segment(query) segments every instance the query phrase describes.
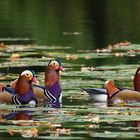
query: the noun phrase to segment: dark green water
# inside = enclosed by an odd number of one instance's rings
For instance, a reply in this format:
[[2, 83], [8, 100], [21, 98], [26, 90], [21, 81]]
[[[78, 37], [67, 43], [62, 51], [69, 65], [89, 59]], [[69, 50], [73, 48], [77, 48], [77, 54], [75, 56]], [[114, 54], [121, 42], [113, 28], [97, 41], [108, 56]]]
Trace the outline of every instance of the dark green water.
[[[140, 12], [140, 0], [107, 0], [105, 1], [93, 0], [15, 0], [0, 0], [0, 41], [5, 43], [4, 47], [0, 46], [0, 81], [9, 84], [9, 82], [17, 78], [19, 74], [22, 70], [31, 68], [35, 70], [38, 79], [43, 86], [44, 67], [45, 68], [51, 58], [59, 58], [66, 70], [62, 75], [61, 83], [63, 91], [63, 105], [61, 109], [51, 109], [47, 108], [42, 105], [36, 108], [32, 108], [26, 107], [22, 109], [14, 105], [10, 105], [0, 104], [0, 140], [8, 139], [13, 140], [30, 138], [31, 139], [96, 139], [100, 140], [111, 139], [123, 140], [126, 139], [140, 139], [140, 111], [139, 104], [132, 104], [121, 107], [107, 107], [107, 103], [95, 103], [89, 98], [88, 94], [82, 92], [80, 87], [102, 87], [104, 83], [107, 79], [113, 79], [118, 86], [131, 88], [133, 85], [132, 78], [140, 62], [140, 38], [139, 40], [140, 33], [139, 28], [140, 20], [139, 16]], [[108, 45], [120, 42], [126, 40], [133, 42], [128, 46], [122, 46], [118, 45], [111, 50], [107, 49]], [[9, 57], [14, 53], [18, 53], [20, 57], [19, 59], [13, 60]], [[95, 49], [100, 48], [99, 52]], [[20, 120], [25, 119], [25, 121]]]
[[12, 38], [29, 38], [35, 40], [36, 43], [46, 45], [67, 45], [74, 46], [74, 48], [86, 48], [90, 49], [107, 46], [109, 44], [116, 43], [125, 40], [131, 41], [135, 43], [140, 43], [139, 38], [140, 34], [140, 30], [139, 26], [140, 22], [139, 16], [140, 10], [140, 4], [139, 0], [133, 0], [135, 1], [127, 0], [108, 0], [104, 1], [92, 0], [50, 0], [25, 0], [21, 2], [20, 0], [13, 0], [12, 2], [9, 0], [1, 0], [0, 3], [1, 10], [0, 11], [0, 37], [3, 38], [11, 37]]

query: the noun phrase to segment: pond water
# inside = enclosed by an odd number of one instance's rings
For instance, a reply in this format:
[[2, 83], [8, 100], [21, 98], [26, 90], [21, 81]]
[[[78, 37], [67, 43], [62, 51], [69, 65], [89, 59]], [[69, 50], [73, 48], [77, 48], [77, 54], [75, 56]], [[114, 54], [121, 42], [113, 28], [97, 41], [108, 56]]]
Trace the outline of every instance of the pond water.
[[[133, 44], [126, 46], [119, 46], [119, 48], [113, 48], [112, 52], [105, 52], [109, 49], [93, 50], [92, 52], [87, 50], [81, 50], [77, 53], [71, 55], [71, 47], [65, 47], [65, 54], [64, 52], [64, 48], [60, 46], [40, 46], [33, 44], [29, 45], [6, 45], [1, 47], [1, 82], [9, 83], [11, 81], [15, 79], [22, 70], [30, 68], [34, 69], [38, 77], [37, 78], [43, 86], [43, 81], [44, 69], [50, 59], [57, 57], [62, 61], [62, 65], [65, 67], [66, 71], [61, 74], [61, 83], [63, 91], [63, 103], [62, 108], [58, 109], [44, 107], [43, 104], [35, 108], [30, 108], [26, 106], [22, 108], [18, 106], [2, 104], [0, 106], [1, 115], [0, 124], [1, 122], [0, 131], [0, 138], [12, 139], [34, 137], [37, 139], [91, 139], [89, 138], [98, 139], [108, 139], [112, 138], [123, 139], [128, 139], [139, 138], [140, 112], [139, 104], [132, 104], [125, 106], [111, 107], [107, 107], [107, 103], [102, 102], [98, 103], [93, 102], [89, 97], [87, 93], [82, 92], [81, 88], [86, 87], [102, 87], [106, 79], [114, 79], [117, 85], [125, 87], [132, 87], [132, 78], [138, 65], [134, 63], [130, 64], [124, 63], [122, 59], [126, 59], [136, 60], [139, 55], [139, 45]], [[94, 61], [99, 63], [105, 61], [103, 65], [94, 66]], [[116, 60], [115, 66], [112, 59]], [[11, 57], [13, 53], [15, 57]]]
[[[12, 105], [0, 104], [0, 139], [41, 139], [96, 139], [100, 140], [111, 139], [116, 139], [120, 140], [129, 139], [140, 139], [140, 104], [129, 104], [124, 106], [108, 107], [106, 102], [96, 103], [92, 101], [87, 93], [82, 92], [81, 88], [90, 87], [103, 87], [104, 82], [108, 79], [113, 79], [118, 86], [128, 88], [132, 88], [133, 84], [132, 79], [136, 70], [139, 65], [140, 49], [139, 31], [138, 27], [140, 20], [138, 17], [139, 13], [139, 1], [137, 0], [133, 3], [125, 0], [124, 1], [118, 0], [117, 2], [109, 0], [102, 2], [90, 0], [60, 0], [59, 2], [56, 0], [38, 0], [30, 1], [26, 0], [22, 1], [16, 0], [11, 1], [9, 0], [5, 0], [0, 3], [1, 7], [0, 18], [0, 42], [5, 43], [0, 45], [0, 78], [1, 82], [8, 83], [18, 77], [19, 73], [25, 69], [34, 69], [41, 84], [43, 84], [44, 69], [52, 58], [60, 59], [65, 69], [65, 72], [61, 73], [61, 83], [63, 91], [63, 103], [62, 108], [58, 109], [44, 107], [42, 104], [35, 108], [29, 108], [28, 105], [23, 107]], [[125, 40], [132, 41], [132, 43], [117, 43]], [[107, 46], [110, 44], [116, 44], [112, 46]]]

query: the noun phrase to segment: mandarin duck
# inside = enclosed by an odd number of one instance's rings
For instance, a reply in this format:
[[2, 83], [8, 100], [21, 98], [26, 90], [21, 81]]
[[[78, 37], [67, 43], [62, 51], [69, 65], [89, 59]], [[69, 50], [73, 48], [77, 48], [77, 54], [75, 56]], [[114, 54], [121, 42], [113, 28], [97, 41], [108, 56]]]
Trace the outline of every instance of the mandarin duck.
[[41, 99], [46, 100], [44, 101], [48, 101], [47, 104], [50, 107], [60, 107], [61, 105], [61, 93], [62, 89], [61, 91], [60, 80], [60, 74], [59, 72], [64, 70], [64, 68], [62, 66], [60, 61], [58, 60], [51, 60], [48, 64], [48, 66], [46, 68], [45, 73], [44, 86], [34, 84], [33, 87], [34, 92], [38, 100]]
[[111, 104], [121, 104], [119, 103], [124, 104], [128, 103], [139, 102], [140, 100], [140, 92], [136, 91], [137, 90], [125, 89], [120, 89], [115, 86], [114, 81], [110, 80], [109, 80], [105, 82], [105, 85], [104, 85], [107, 91], [108, 97], [108, 103]]
[[[83, 91], [86, 91], [91, 97], [94, 101], [99, 102], [105, 101], [105, 102], [109, 101], [111, 102], [115, 102], [114, 97], [119, 98], [120, 96], [120, 101], [123, 100], [121, 101], [128, 102], [139, 101], [140, 95], [139, 90], [140, 92], [140, 66], [136, 71], [134, 78], [133, 84], [134, 88], [135, 89], [125, 89], [119, 88], [114, 85], [114, 81], [110, 80], [106, 81], [104, 87], [106, 88], [91, 88], [83, 89]], [[125, 95], [125, 99], [124, 97]]]
[[11, 89], [9, 88], [8, 90], [4, 89], [6, 91], [0, 92], [0, 102], [4, 103], [15, 104], [27, 104], [33, 101], [35, 104], [37, 101], [37, 100], [33, 92], [32, 83], [33, 82], [37, 82], [35, 76], [34, 78], [34, 74], [31, 71], [27, 70], [24, 71], [20, 74], [18, 79], [17, 80], [15, 85], [15, 89]]
[[[0, 91], [7, 91], [12, 94], [14, 94], [15, 87], [18, 79], [15, 80], [10, 83], [10, 85], [8, 85], [5, 83], [0, 83]], [[39, 82], [36, 78], [36, 76], [34, 70], [24, 70], [26, 71], [30, 71], [33, 75], [35, 83], [38, 84]], [[32, 83], [34, 83], [33, 81]], [[24, 71], [23, 70], [23, 72], [24, 72]]]

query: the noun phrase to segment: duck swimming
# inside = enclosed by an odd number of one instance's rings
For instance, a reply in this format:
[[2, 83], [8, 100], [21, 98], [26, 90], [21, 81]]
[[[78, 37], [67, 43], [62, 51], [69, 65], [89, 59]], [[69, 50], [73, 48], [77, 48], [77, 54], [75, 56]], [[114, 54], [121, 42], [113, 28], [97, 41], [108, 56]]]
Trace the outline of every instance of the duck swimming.
[[139, 102], [140, 100], [140, 92], [136, 91], [137, 90], [125, 89], [120, 89], [115, 86], [114, 81], [110, 80], [109, 80], [105, 82], [105, 87], [107, 91], [108, 96], [108, 100], [109, 104], [117, 104], [121, 103], [124, 104], [128, 103]]
[[[31, 82], [33, 83], [32, 86], [33, 91], [36, 97], [37, 101], [43, 100], [47, 101], [48, 106], [51, 107], [60, 107], [61, 105], [61, 99], [62, 95], [61, 93], [60, 78], [60, 71], [64, 71], [64, 68], [62, 66], [60, 61], [58, 60], [51, 60], [48, 64], [48, 65], [45, 70], [44, 87], [43, 85], [39, 85], [37, 79], [36, 82]], [[5, 86], [2, 88], [4, 91], [8, 91], [8, 93], [15, 94], [15, 90], [17, 82], [17, 79], [10, 84], [10, 88], [6, 86]], [[32, 72], [33, 77], [35, 78], [35, 74]], [[5, 85], [7, 84], [3, 84]]]
[[1, 91], [0, 94], [0, 101], [1, 103], [16, 104], [27, 104], [31, 101], [37, 102], [37, 100], [33, 91], [32, 84], [32, 82], [37, 82], [32, 72], [28, 70], [26, 70], [20, 74], [19, 77], [16, 82], [15, 89], [11, 89], [12, 93], [12, 95], [10, 92], [6, 91]]
[[61, 95], [62, 97], [61, 92], [62, 92], [60, 82], [60, 71], [64, 71], [64, 68], [62, 66], [60, 61], [58, 60], [52, 60], [48, 63], [48, 67], [47, 65], [45, 72], [44, 85], [45, 86], [39, 85], [34, 84], [33, 87], [34, 92], [38, 100], [42, 99], [48, 102], [48, 106], [51, 107], [60, 107], [61, 105]]
[[94, 101], [98, 102], [105, 101], [105, 102], [109, 101], [110, 103], [125, 102], [123, 103], [134, 102], [139, 102], [140, 100], [140, 92], [139, 94], [140, 90], [140, 67], [138, 68], [137, 68], [134, 78], [133, 85], [134, 89], [121, 89], [115, 86], [114, 81], [110, 80], [106, 81], [104, 85], [104, 88], [94, 88], [82, 89], [85, 91], [89, 94]]

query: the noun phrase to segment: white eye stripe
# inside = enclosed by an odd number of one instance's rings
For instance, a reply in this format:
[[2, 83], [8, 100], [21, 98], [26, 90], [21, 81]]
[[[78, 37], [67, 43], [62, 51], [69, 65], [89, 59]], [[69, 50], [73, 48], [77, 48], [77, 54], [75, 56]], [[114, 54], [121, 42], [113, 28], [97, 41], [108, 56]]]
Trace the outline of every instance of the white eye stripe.
[[33, 75], [31, 71], [27, 70], [24, 71], [20, 74], [22, 75], [20, 76], [25, 75], [28, 77], [32, 76], [33, 78]]
[[56, 61], [53, 61], [49, 64], [52, 65], [58, 65], [60, 64]]

